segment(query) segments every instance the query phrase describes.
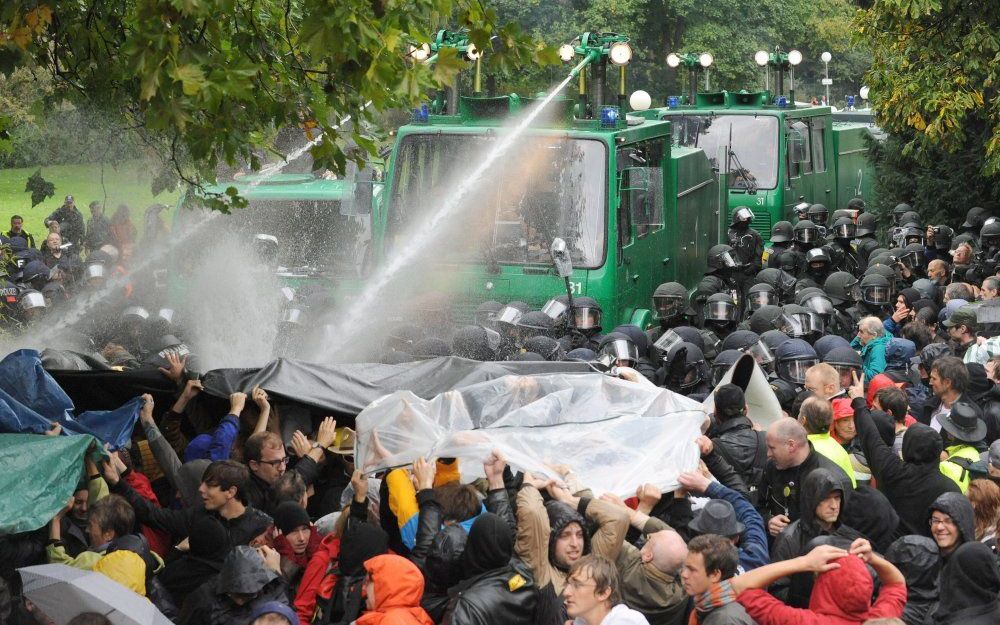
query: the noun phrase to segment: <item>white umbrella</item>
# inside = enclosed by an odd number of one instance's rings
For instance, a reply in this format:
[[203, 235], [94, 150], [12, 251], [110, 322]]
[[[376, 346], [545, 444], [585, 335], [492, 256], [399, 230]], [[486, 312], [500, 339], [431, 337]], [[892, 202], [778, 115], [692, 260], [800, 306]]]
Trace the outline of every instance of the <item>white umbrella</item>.
[[65, 625], [76, 615], [86, 612], [94, 612], [104, 615], [115, 625], [171, 625], [170, 621], [148, 600], [100, 573], [78, 569], [60, 564], [49, 564], [20, 568], [24, 595], [57, 625]]

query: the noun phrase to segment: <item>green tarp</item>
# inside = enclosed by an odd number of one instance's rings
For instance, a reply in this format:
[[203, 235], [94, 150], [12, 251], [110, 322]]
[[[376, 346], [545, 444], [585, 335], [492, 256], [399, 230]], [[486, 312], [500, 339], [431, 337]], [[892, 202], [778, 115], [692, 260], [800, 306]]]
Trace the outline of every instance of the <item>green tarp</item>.
[[34, 530], [48, 523], [57, 512], [64, 508], [84, 473], [84, 456], [95, 439], [91, 435], [49, 436], [30, 434], [1, 434], [0, 439], [0, 534], [10, 534]]

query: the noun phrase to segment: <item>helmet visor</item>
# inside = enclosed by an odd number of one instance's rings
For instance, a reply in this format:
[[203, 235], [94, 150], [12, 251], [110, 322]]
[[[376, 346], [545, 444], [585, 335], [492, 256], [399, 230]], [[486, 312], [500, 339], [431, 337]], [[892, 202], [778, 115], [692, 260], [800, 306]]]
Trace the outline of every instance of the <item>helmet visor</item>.
[[46, 308], [46, 303], [43, 295], [35, 290], [31, 292], [28, 292], [23, 295], [20, 300], [20, 305], [23, 310], [29, 310], [37, 308]]
[[762, 306], [770, 304], [775, 304], [777, 300], [770, 291], [753, 291], [748, 294], [748, 299], [751, 310], [755, 311]]
[[713, 377], [713, 385], [715, 386], [719, 385], [722, 381], [725, 375], [728, 371], [731, 365], [725, 364], [714, 364], [712, 369]]
[[887, 286], [872, 285], [861, 288], [863, 301], [869, 304], [878, 305], [888, 304], [890, 302], [892, 289]]
[[741, 207], [735, 212], [734, 217], [734, 222], [748, 222], [754, 220], [754, 214], [749, 208], [745, 207]]
[[855, 238], [857, 231], [856, 224], [850, 223], [848, 224], [843, 224], [833, 227], [833, 233], [835, 238], [850, 239]]
[[554, 320], [556, 320], [563, 316], [568, 309], [568, 305], [565, 303], [556, 299], [551, 299], [546, 303], [542, 309], [542, 312]]
[[917, 268], [921, 265], [920, 258], [921, 254], [915, 251], [905, 252], [897, 258], [905, 267], [911, 269]]
[[806, 371], [813, 366], [818, 364], [818, 360], [814, 358], [807, 358], [809, 359], [791, 360], [778, 363], [778, 368], [779, 376], [788, 381], [798, 384], [804, 384], [806, 377]]
[[605, 344], [600, 351], [600, 355], [606, 355], [610, 356], [616, 361], [625, 361], [631, 364], [637, 363], [639, 358], [637, 348], [632, 342], [624, 340], [614, 340]]
[[519, 309], [510, 306], [506, 306], [496, 314], [495, 322], [502, 323], [512, 325], [516, 324], [523, 314]]
[[706, 320], [721, 321], [735, 321], [737, 318], [737, 310], [735, 305], [731, 302], [708, 302], [705, 306], [705, 316]]
[[860, 377], [862, 373], [862, 369], [859, 367], [843, 364], [831, 364], [839, 374], [840, 378], [841, 388], [849, 388], [854, 383], [853, 376], [855, 373]]
[[668, 330], [658, 338], [653, 345], [654, 349], [658, 350], [662, 354], [667, 354], [674, 346], [683, 342], [683, 338], [672, 330]]
[[280, 321], [281, 323], [298, 325], [302, 322], [302, 311], [297, 308], [287, 308], [282, 313]]
[[588, 307], [578, 308], [573, 309], [574, 324], [577, 329], [586, 330], [595, 329], [599, 329], [601, 326], [602, 313], [600, 309]]
[[770, 349], [763, 341], [759, 341], [747, 347], [746, 352], [754, 357], [758, 364], [764, 367], [774, 362], [775, 358], [772, 351]]
[[653, 305], [659, 317], [664, 318], [674, 317], [682, 313], [686, 303], [685, 299], [675, 296], [653, 296]]
[[803, 304], [803, 306], [820, 315], [828, 315], [833, 313], [833, 307], [832, 303], [828, 298], [819, 296], [809, 297]]
[[106, 277], [104, 264], [98, 263], [90, 263], [85, 269], [85, 273], [84, 277], [86, 280], [97, 279], [103, 279]]
[[735, 260], [730, 252], [726, 251], [716, 255], [720, 266], [728, 268], [734, 268], [738, 266]]
[[491, 327], [496, 321], [496, 317], [499, 311], [479, 311], [474, 314], [474, 320], [477, 325], [484, 327]]
[[790, 292], [794, 287], [797, 281], [794, 275], [782, 269], [779, 269], [779, 288], [784, 292]]
[[801, 228], [794, 231], [794, 238], [798, 241], [805, 243], [809, 243], [814, 242], [817, 238], [817, 230], [814, 228]]
[[701, 368], [697, 365], [689, 365], [680, 387], [684, 390], [690, 390], [697, 386], [701, 383], [703, 378]]

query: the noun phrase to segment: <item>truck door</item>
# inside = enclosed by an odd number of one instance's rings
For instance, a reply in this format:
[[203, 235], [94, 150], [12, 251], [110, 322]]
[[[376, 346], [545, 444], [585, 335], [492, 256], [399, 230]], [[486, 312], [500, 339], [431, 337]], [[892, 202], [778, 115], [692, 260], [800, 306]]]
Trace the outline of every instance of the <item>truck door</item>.
[[616, 307], [614, 324], [603, 324], [609, 327], [629, 321], [635, 306], [635, 294], [637, 284], [643, 272], [640, 266], [641, 255], [636, 244], [636, 238], [633, 223], [631, 202], [634, 194], [630, 185], [638, 184], [638, 174], [631, 174], [632, 155], [635, 151], [635, 145], [618, 147], [616, 158], [616, 189], [614, 194], [616, 205], [616, 215], [614, 232], [617, 243], [616, 266], [616, 277], [617, 289], [615, 295]]
[[813, 117], [809, 119], [811, 161], [813, 173], [813, 201], [824, 204], [831, 213], [841, 207], [838, 203], [836, 184], [836, 172], [831, 161], [828, 167], [827, 154], [827, 145], [830, 141], [830, 131], [827, 121], [824, 117]]
[[809, 129], [808, 123], [804, 119], [786, 118], [785, 140], [786, 168], [786, 188], [788, 192], [785, 199], [787, 215], [795, 205], [803, 201], [813, 203], [814, 194]]
[[[620, 203], [625, 204], [631, 221], [632, 239], [630, 246], [629, 262], [630, 274], [626, 276], [632, 284], [633, 292], [627, 303], [629, 307], [639, 311], [649, 310], [652, 292], [659, 283], [670, 279], [675, 269], [670, 264], [669, 245], [664, 216], [664, 174], [665, 138], [656, 139], [619, 148], [619, 191]], [[631, 320], [643, 326], [650, 318], [644, 311]]]

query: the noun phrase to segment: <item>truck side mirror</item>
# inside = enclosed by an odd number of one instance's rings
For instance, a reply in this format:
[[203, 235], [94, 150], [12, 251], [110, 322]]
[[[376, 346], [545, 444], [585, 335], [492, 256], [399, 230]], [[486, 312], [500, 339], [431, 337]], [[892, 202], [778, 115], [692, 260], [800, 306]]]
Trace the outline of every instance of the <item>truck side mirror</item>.
[[354, 180], [350, 214], [358, 214], [364, 215], [372, 213], [374, 175], [371, 168], [367, 167], [357, 171]]
[[553, 241], [550, 248], [550, 254], [559, 276], [563, 278], [568, 278], [572, 276], [573, 270], [572, 261], [565, 241], [561, 238], [556, 237]]

